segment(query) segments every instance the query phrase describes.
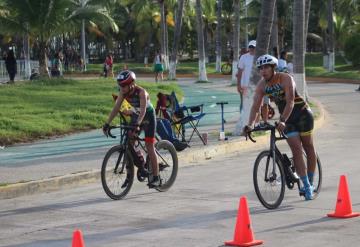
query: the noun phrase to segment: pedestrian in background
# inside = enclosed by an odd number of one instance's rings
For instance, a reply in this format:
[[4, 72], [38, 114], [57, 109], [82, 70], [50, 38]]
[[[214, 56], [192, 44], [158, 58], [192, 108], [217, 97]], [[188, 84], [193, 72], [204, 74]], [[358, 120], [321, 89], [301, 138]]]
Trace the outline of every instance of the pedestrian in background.
[[108, 54], [106, 57], [104, 64], [104, 76], [106, 77], [110, 75], [113, 77], [114, 77], [113, 70], [113, 59], [111, 55], [112, 54]]
[[287, 72], [287, 53], [286, 51], [282, 51], [280, 54], [280, 59], [278, 61], [278, 72]]
[[17, 74], [17, 64], [16, 59], [14, 53], [15, 52], [11, 49], [10, 49], [7, 54], [6, 58], [5, 59], [5, 63], [7, 71], [8, 72], [10, 81], [7, 83], [14, 83], [14, 79], [16, 74]]
[[156, 82], [158, 82], [158, 78], [160, 74], [160, 78], [162, 82], [163, 80], [163, 70], [164, 70], [162, 62], [162, 57], [160, 52], [158, 50], [155, 55], [154, 62], [155, 81]]
[[52, 61], [51, 62], [51, 76], [54, 77], [60, 77], [61, 75], [61, 68], [62, 66], [59, 52], [56, 52]]

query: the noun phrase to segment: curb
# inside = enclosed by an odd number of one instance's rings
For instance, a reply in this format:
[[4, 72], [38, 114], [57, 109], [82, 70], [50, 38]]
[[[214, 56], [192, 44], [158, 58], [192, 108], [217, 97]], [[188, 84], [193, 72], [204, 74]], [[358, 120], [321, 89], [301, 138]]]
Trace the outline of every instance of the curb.
[[[12, 184], [0, 187], [0, 199], [7, 199], [39, 193], [55, 191], [62, 189], [70, 188], [95, 182], [100, 182], [100, 169], [89, 171], [40, 180], [21, 183]], [[221, 155], [232, 153], [236, 153], [255, 149], [263, 146], [268, 143], [268, 135], [263, 136], [256, 137], [257, 142], [250, 145], [244, 139], [244, 137], [238, 137], [232, 140], [224, 141], [222, 143], [199, 147], [187, 152], [178, 153], [178, 156], [180, 167], [195, 165], [196, 162], [208, 160]], [[317, 99], [312, 99], [316, 104], [319, 110], [319, 116], [315, 122], [315, 129], [319, 129], [324, 123], [326, 112], [322, 104]]]

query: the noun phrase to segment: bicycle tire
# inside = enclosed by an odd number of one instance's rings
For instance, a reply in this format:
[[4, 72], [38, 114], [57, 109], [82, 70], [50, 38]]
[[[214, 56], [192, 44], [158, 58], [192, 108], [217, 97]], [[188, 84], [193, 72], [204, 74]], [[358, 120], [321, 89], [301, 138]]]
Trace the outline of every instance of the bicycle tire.
[[230, 63], [226, 63], [221, 66], [221, 70], [222, 74], [227, 75], [231, 74], [232, 72], [232, 65]]
[[[125, 153], [125, 149], [123, 145], [118, 145], [111, 148], [106, 154], [103, 161], [101, 171], [101, 179], [103, 188], [105, 192], [111, 199], [115, 200], [119, 200], [123, 198], [127, 195], [131, 188], [134, 180], [134, 166], [131, 158], [128, 152]], [[122, 174], [118, 173], [118, 169], [121, 168], [122, 162], [125, 162], [125, 168]], [[120, 156], [122, 155], [117, 171], [114, 170]]]
[[156, 147], [155, 145], [158, 154], [159, 172], [162, 182], [161, 186], [156, 188], [157, 191], [163, 192], [167, 191], [174, 183], [176, 179], [178, 170], [178, 159], [176, 150], [173, 144], [166, 140], [162, 140], [158, 142], [157, 141]]
[[[255, 191], [258, 198], [261, 203], [265, 208], [270, 209], [275, 209], [280, 206], [283, 200], [285, 191], [285, 177], [281, 161], [277, 158], [275, 163], [276, 165], [276, 170], [275, 179], [270, 181], [265, 181], [264, 176], [266, 171], [266, 167], [272, 167], [272, 158], [269, 150], [261, 152], [258, 156], [254, 164], [253, 175], [253, 179]], [[260, 188], [260, 183], [262, 180], [265, 184], [267, 186], [272, 190], [270, 194], [275, 195], [275, 199], [270, 199], [267, 195], [269, 191], [266, 189], [265, 191]], [[274, 192], [275, 192], [274, 188], [277, 188], [276, 196]], [[268, 156], [269, 158], [269, 162], [267, 162]], [[259, 167], [264, 165], [264, 168]], [[273, 169], [269, 169], [268, 172]]]

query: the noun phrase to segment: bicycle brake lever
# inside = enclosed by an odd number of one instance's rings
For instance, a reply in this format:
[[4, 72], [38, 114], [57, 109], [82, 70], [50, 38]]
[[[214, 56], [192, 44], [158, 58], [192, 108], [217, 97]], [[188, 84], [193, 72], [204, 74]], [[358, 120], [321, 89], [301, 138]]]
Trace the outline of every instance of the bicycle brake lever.
[[247, 135], [252, 142], [255, 143], [256, 143], [256, 140], [253, 139], [251, 135], [251, 133], [250, 131]]
[[115, 128], [115, 126], [110, 126], [110, 127], [107, 132], [108, 136], [115, 139], [117, 137], [111, 134], [111, 130]]

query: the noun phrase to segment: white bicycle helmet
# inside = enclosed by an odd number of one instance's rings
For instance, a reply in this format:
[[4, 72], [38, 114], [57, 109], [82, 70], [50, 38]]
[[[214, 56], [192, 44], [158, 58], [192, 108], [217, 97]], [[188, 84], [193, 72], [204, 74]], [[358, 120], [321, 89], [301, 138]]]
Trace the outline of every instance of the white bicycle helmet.
[[257, 68], [259, 68], [263, 65], [270, 64], [268, 65], [273, 65], [277, 66], [278, 64], [278, 59], [272, 56], [273, 55], [266, 54], [261, 56], [257, 59], [256, 64]]

